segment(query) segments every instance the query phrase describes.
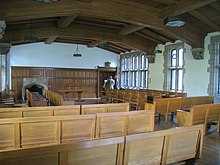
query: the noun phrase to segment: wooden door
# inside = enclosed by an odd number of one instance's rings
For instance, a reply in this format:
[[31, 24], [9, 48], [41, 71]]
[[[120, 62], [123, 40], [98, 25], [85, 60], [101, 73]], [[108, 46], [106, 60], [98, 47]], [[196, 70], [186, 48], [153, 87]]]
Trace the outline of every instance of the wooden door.
[[102, 91], [104, 91], [103, 87], [104, 83], [104, 80], [108, 78], [110, 76], [112, 76], [114, 79], [114, 75], [118, 74], [117, 73], [117, 68], [115, 67], [98, 67], [98, 88], [97, 97], [102, 97], [104, 92]]

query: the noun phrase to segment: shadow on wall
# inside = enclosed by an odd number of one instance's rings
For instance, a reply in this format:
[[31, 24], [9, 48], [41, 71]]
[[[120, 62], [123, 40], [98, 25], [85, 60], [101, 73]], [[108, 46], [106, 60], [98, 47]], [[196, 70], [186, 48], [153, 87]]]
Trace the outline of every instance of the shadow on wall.
[[220, 96], [215, 96], [214, 99], [214, 103], [220, 103]]

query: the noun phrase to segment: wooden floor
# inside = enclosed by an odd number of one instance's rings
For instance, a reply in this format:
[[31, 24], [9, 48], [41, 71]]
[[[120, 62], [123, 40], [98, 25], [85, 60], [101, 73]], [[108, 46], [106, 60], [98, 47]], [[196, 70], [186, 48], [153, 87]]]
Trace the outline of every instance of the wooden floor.
[[[216, 133], [216, 126], [212, 126], [209, 134], [205, 136], [204, 137], [203, 149], [202, 158], [198, 160], [197, 165], [220, 165], [220, 133]], [[160, 130], [167, 129], [173, 127], [177, 127], [175, 116], [173, 121], [169, 121], [168, 125], [165, 124], [164, 118], [161, 118], [160, 122], [156, 116], [155, 121], [155, 130]], [[79, 101], [75, 101], [75, 104], [97, 104], [106, 103], [106, 102], [100, 99], [83, 99], [85, 100], [78, 102]]]

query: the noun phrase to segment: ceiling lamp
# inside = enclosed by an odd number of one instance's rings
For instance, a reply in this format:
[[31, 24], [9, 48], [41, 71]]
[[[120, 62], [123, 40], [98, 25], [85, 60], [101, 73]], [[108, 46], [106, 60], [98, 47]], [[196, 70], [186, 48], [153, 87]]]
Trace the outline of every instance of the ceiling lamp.
[[186, 23], [185, 19], [182, 18], [180, 14], [182, 13], [177, 14], [179, 13], [177, 12], [181, 10], [179, 9], [178, 8], [178, 4], [177, 0], [173, 0], [173, 5], [172, 3], [173, 7], [173, 12], [164, 20], [164, 24], [165, 26], [174, 27], [180, 27], [184, 25]]
[[166, 26], [175, 27], [179, 27], [183, 26], [186, 22], [181, 16], [177, 15], [178, 16], [168, 16], [164, 21], [164, 25]]
[[49, 4], [60, 1], [61, 0], [33, 0], [35, 1]]
[[78, 43], [74, 54], [73, 53], [73, 57], [81, 57], [82, 55], [79, 50], [78, 45]]

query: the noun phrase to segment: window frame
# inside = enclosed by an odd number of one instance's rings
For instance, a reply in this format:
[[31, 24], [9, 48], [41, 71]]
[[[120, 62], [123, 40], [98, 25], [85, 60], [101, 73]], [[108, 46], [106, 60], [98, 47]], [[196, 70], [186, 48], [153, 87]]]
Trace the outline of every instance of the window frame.
[[209, 75], [209, 81], [208, 90], [207, 90], [209, 95], [212, 96], [220, 96], [220, 76], [219, 78], [220, 74], [220, 35], [210, 36], [210, 44], [208, 45], [208, 49], [210, 54], [209, 65], [208, 69]]
[[[120, 64], [121, 64], [120, 68], [121, 86], [122, 88], [137, 89], [147, 89], [148, 85], [147, 79], [148, 77], [148, 69], [149, 65], [147, 57], [145, 53], [140, 53], [134, 52], [136, 53], [130, 53], [124, 54], [120, 56]], [[128, 68], [125, 69], [125, 59], [126, 59], [131, 62], [128, 64]], [[140, 76], [143, 74], [145, 74], [144, 78]], [[128, 76], [127, 80], [125, 80], [126, 78], [126, 73]], [[143, 68], [142, 63], [144, 63], [144, 67]], [[143, 59], [144, 61], [144, 62], [142, 61]]]
[[[183, 92], [184, 90], [184, 81], [185, 65], [184, 56], [185, 52], [184, 43], [182, 42], [180, 43], [168, 45], [165, 46], [164, 57], [164, 80], [163, 89], [168, 91]], [[173, 61], [172, 57], [173, 51], [176, 51], [176, 57], [174, 61]], [[180, 62], [179, 58], [181, 57], [180, 54], [181, 53], [180, 50], [182, 50], [182, 59]], [[181, 72], [182, 75], [180, 79], [179, 77]], [[175, 76], [173, 76], [173, 73], [175, 73]], [[175, 78], [175, 80], [172, 79]], [[178, 82], [182, 81], [181, 82], [181, 83]], [[180, 84], [181, 86], [178, 85]]]

